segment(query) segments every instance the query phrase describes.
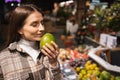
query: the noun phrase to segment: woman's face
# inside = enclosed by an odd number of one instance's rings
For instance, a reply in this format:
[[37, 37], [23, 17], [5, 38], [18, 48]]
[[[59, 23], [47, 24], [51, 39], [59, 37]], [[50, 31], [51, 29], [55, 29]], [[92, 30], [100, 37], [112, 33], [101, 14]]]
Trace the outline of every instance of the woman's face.
[[36, 41], [40, 41], [41, 38], [43, 34], [45, 29], [44, 28], [43, 23], [43, 19], [42, 14], [36, 11], [37, 12], [34, 12], [27, 17], [25, 21], [25, 23], [22, 28], [18, 31], [19, 33], [20, 35], [21, 33], [22, 38], [27, 39], [25, 40]]

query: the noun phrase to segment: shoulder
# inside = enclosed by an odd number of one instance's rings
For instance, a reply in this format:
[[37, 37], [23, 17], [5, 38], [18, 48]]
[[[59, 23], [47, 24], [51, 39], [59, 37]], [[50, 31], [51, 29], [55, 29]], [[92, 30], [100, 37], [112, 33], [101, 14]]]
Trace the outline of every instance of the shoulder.
[[6, 48], [1, 51], [0, 52], [0, 56], [5, 54], [6, 53], [10, 52], [9, 51], [8, 47]]
[[71, 24], [70, 20], [66, 20], [66, 24]]
[[76, 21], [75, 26], [79, 26], [79, 25]]
[[77, 28], [80, 26], [76, 23], [74, 26]]
[[11, 53], [14, 53], [12, 51], [16, 50], [16, 43], [11, 43], [8, 47], [0, 51], [0, 61], [4, 59], [8, 59], [11, 55]]
[[0, 52], [0, 59], [5, 57], [6, 56], [10, 55], [8, 54], [10, 53], [8, 48], [6, 48], [1, 51]]

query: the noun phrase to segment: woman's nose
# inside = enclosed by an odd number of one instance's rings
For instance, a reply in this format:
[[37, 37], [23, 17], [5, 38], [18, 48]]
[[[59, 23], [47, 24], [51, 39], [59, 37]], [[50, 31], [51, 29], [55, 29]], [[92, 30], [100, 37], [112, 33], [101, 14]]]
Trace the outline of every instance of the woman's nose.
[[45, 30], [44, 25], [40, 24], [39, 27], [39, 31], [44, 31]]

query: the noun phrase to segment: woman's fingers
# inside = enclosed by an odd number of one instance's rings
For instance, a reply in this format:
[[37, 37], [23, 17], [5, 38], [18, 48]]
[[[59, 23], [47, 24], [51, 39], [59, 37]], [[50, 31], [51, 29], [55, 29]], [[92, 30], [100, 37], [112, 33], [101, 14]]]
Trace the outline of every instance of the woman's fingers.
[[53, 41], [51, 41], [52, 44], [56, 50], [59, 50], [58, 45]]
[[[45, 54], [49, 55], [49, 57], [52, 57], [53, 59], [55, 56], [54, 54], [53, 51], [52, 51], [54, 49], [50, 48], [50, 46], [49, 45], [43, 46], [43, 49], [42, 50], [44, 50]], [[49, 47], [48, 47], [49, 46]], [[51, 49], [52, 49], [52, 50]]]
[[59, 47], [56, 43], [52, 41], [53, 42], [51, 42], [55, 49], [55, 53], [56, 51], [55, 55], [58, 56], [59, 54]]
[[59, 50], [58, 45], [54, 42], [53, 41], [51, 42], [52, 46], [48, 44], [45, 45], [41, 51], [47, 56], [50, 58], [57, 58], [57, 57], [59, 54]]
[[50, 58], [52, 58], [52, 56], [47, 53], [44, 49], [41, 49], [42, 53]]

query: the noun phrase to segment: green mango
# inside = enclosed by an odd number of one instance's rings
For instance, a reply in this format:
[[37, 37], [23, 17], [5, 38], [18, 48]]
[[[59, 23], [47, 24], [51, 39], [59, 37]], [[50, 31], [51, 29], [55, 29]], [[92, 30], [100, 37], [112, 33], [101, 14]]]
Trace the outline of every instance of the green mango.
[[50, 33], [47, 33], [43, 35], [40, 41], [40, 48], [44, 48], [42, 47], [46, 45], [46, 44], [50, 44], [51, 46], [51, 41], [55, 41], [54, 42], [56, 41], [54, 36]]

